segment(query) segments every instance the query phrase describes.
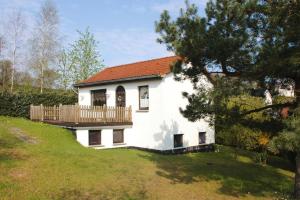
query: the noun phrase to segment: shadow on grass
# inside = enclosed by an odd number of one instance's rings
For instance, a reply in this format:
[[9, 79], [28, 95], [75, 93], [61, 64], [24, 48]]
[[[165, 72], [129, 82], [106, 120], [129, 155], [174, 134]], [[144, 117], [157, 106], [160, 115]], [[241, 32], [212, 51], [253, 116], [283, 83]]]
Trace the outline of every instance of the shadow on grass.
[[262, 166], [252, 163], [242, 162], [234, 159], [229, 151], [221, 152], [217, 153], [201, 153], [181, 155], [167, 156], [157, 154], [139, 155], [142, 157], [156, 163], [158, 169], [156, 173], [158, 175], [168, 179], [174, 184], [178, 183], [191, 184], [195, 182], [212, 181], [217, 181], [221, 183], [221, 186], [218, 191], [222, 194], [238, 197], [250, 194], [254, 196], [265, 196], [275, 192], [287, 194], [291, 192], [292, 184], [292, 180], [287, 176], [281, 173], [276, 169], [269, 166]]
[[281, 157], [274, 156], [270, 156], [268, 159], [267, 164], [274, 167], [293, 172], [295, 171], [295, 165], [294, 165], [289, 161], [288, 160]]
[[[272, 155], [268, 155], [267, 162], [268, 165], [271, 166], [292, 172], [296, 171], [295, 170], [295, 166], [286, 158]], [[246, 151], [241, 149], [237, 149], [237, 151], [240, 156], [244, 156], [247, 157], [254, 162], [255, 162], [255, 157], [256, 153], [248, 151]]]

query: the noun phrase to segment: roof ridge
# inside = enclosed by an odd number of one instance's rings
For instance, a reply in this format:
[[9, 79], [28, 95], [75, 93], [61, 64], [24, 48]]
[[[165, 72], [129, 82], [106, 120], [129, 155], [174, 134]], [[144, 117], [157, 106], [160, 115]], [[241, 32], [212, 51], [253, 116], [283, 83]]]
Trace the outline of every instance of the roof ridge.
[[177, 55], [172, 55], [174, 56], [169, 56], [157, 58], [155, 58], [147, 60], [138, 61], [130, 63], [122, 64], [121, 65], [109, 66], [105, 67], [105, 69], [120, 67], [129, 65], [134, 64], [143, 63], [157, 60], [169, 58], [178, 57]]

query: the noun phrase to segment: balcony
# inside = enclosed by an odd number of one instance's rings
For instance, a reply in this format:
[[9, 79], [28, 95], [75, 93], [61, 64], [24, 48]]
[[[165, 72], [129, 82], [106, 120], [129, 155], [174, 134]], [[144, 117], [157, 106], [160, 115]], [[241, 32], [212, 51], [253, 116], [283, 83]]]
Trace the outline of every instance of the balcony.
[[80, 127], [110, 126], [119, 125], [132, 125], [132, 111], [131, 107], [123, 107], [101, 106], [91, 106], [81, 105], [75, 104], [77, 105], [70, 105], [48, 106], [41, 105], [37, 106], [31, 105], [30, 108], [30, 119], [34, 121], [41, 121], [47, 123], [71, 128]]

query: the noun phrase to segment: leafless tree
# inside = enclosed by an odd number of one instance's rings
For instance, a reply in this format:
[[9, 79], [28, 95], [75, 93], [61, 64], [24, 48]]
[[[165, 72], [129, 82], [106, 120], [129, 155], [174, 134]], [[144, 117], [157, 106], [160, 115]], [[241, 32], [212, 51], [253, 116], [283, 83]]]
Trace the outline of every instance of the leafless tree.
[[10, 91], [13, 92], [14, 85], [15, 79], [16, 66], [21, 57], [21, 52], [19, 51], [22, 47], [24, 43], [24, 33], [26, 26], [25, 18], [21, 10], [13, 10], [9, 15], [6, 27], [7, 34], [6, 35], [8, 42], [8, 54], [12, 65], [11, 76], [10, 81], [11, 79]]
[[5, 41], [4, 36], [0, 35], [0, 59], [2, 59], [2, 54], [5, 47]]
[[[40, 88], [40, 92], [42, 93], [46, 82], [48, 86], [49, 84], [49, 80], [55, 80], [53, 79], [54, 73], [47, 73], [52, 70], [51, 68], [57, 61], [58, 54], [59, 50], [59, 21], [58, 12], [56, 7], [52, 0], [46, 0], [42, 5], [37, 20], [36, 26], [34, 30], [33, 35], [30, 41], [31, 45], [31, 60], [30, 58], [31, 65], [38, 76]], [[47, 81], [44, 79], [48, 79]]]
[[58, 81], [60, 86], [61, 87], [65, 90], [67, 90], [68, 86], [69, 88], [71, 84], [71, 66], [73, 65], [72, 61], [69, 57], [69, 52], [66, 51], [68, 50], [62, 49], [59, 56], [58, 70], [57, 71], [59, 79]]
[[5, 48], [6, 44], [6, 43], [5, 39], [3, 35], [0, 35], [0, 60], [3, 59], [3, 52]]
[[12, 69], [12, 63], [8, 60], [0, 60], [0, 85], [2, 85], [2, 93], [8, 91], [8, 88], [11, 76], [10, 78], [10, 76]]

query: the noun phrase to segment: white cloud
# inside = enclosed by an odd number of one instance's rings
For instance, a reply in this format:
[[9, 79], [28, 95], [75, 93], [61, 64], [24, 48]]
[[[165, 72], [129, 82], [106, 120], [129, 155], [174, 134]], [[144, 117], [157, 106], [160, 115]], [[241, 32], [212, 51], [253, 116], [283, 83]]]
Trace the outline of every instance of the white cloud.
[[140, 29], [132, 29], [122, 30], [117, 29], [109, 31], [101, 30], [97, 31], [95, 35], [97, 39], [100, 43], [99, 48], [102, 53], [105, 62], [106, 55], [109, 51], [109, 57], [110, 63], [104, 62], [109, 66], [121, 64], [154, 58], [168, 56], [172, 55], [172, 53], [167, 51], [164, 45], [158, 44], [156, 41], [157, 35], [151, 31]]

